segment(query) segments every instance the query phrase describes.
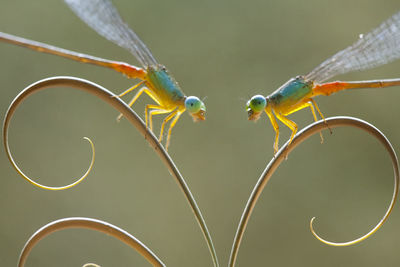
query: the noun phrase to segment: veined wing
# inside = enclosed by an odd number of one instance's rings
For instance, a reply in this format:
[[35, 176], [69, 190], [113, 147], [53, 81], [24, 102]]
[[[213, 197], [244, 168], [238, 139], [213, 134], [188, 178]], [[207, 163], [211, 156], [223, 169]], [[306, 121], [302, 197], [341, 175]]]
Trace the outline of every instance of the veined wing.
[[360, 35], [360, 39], [352, 45], [330, 57], [307, 75], [306, 78], [313, 80], [319, 83], [323, 82], [337, 75], [357, 70], [363, 70], [379, 66], [400, 58], [400, 12], [394, 15], [390, 18], [382, 23], [379, 27], [364, 35]]
[[124, 22], [116, 9], [109, 0], [64, 0], [67, 4], [76, 15], [98, 33], [107, 39], [124, 48], [131, 52], [144, 67], [157, 65], [157, 62], [148, 49], [131, 28]]

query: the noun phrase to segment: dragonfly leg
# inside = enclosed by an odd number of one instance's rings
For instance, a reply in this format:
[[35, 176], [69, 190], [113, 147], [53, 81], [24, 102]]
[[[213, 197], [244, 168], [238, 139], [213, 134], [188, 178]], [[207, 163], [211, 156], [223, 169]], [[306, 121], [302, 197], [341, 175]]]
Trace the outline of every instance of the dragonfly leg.
[[[317, 121], [318, 121], [312, 101], [311, 101], [307, 103], [307, 106], [309, 106], [313, 115], [315, 123]], [[322, 133], [322, 132], [319, 132], [321, 140], [321, 145], [324, 141], [324, 139]], [[326, 122], [324, 118], [325, 124]]]
[[142, 81], [138, 83], [126, 90], [120, 94], [116, 96], [113, 97], [121, 97], [132, 91], [140, 86], [146, 82], [144, 81]]
[[161, 143], [163, 136], [164, 130], [166, 123], [172, 119], [173, 117], [177, 115], [178, 111], [178, 109], [173, 110], [172, 112], [170, 111], [168, 111], [172, 113], [170, 114], [165, 118], [164, 119], [162, 123], [160, 133], [159, 140]]
[[296, 123], [290, 120], [286, 117], [283, 115], [279, 113], [276, 113], [276, 117], [288, 127], [292, 130], [292, 133], [289, 142], [289, 146], [292, 141], [296, 133], [297, 133], [298, 127]]
[[168, 150], [172, 129], [174, 127], [182, 113], [183, 112], [177, 111], [177, 113], [174, 118], [170, 125], [168, 132], [166, 146], [166, 150]]
[[274, 155], [278, 152], [279, 146], [279, 125], [277, 123], [273, 113], [271, 110], [266, 110], [266, 114], [267, 114], [270, 120], [276, 134], [275, 137], [274, 146], [273, 144], [274, 151]]
[[[146, 87], [142, 87], [136, 94], [129, 103], [129, 107], [133, 107], [132, 106], [140, 96], [143, 92], [150, 96], [158, 105], [159, 103], [158, 98]], [[118, 120], [119, 122], [123, 115], [121, 114], [117, 117], [117, 122]], [[147, 117], [147, 112], [146, 115]], [[147, 126], [147, 123], [146, 124]]]
[[[149, 113], [149, 127], [152, 132], [152, 127], [153, 125], [152, 120], [152, 116], [155, 115], [169, 113], [172, 111], [168, 109], [165, 109], [161, 106], [151, 105], [147, 105], [146, 108], [146, 114], [148, 109], [152, 109]], [[162, 141], [160, 140], [159, 140], [160, 142]]]
[[314, 99], [311, 98], [310, 100], [313, 105], [316, 109], [320, 116], [323, 120], [326, 125], [327, 125], [330, 132], [332, 135], [332, 131], [325, 119], [319, 108]]
[[[129, 103], [129, 107], [133, 107], [132, 106], [134, 103], [147, 88], [146, 87], [142, 87], [135, 95]], [[117, 120], [119, 122], [123, 116], [122, 112], [121, 114], [118, 115]], [[129, 90], [131, 91], [129, 88], [127, 91]], [[132, 91], [134, 89], [133, 87]], [[124, 94], [123, 92], [122, 96]]]

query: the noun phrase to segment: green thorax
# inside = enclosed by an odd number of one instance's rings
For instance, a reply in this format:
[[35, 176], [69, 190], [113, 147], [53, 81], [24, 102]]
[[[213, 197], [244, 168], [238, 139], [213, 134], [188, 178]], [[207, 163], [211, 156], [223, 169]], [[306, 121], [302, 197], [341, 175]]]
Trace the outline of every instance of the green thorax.
[[184, 94], [175, 80], [168, 72], [164, 66], [160, 65], [156, 67], [149, 67], [147, 73], [149, 80], [158, 94], [164, 95], [170, 97], [172, 100], [177, 101], [185, 98]]
[[296, 78], [292, 78], [273, 93], [267, 97], [273, 104], [278, 105], [284, 103], [293, 104], [298, 102], [304, 99], [304, 97], [311, 93], [313, 86], [313, 82], [309, 80], [305, 80], [303, 76], [297, 76]]

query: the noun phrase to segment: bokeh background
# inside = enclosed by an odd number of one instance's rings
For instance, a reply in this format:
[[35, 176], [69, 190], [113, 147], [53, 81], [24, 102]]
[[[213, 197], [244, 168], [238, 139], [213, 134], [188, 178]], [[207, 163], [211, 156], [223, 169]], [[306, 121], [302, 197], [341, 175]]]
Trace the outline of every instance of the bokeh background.
[[[247, 121], [245, 107], [246, 100], [254, 94], [267, 95], [293, 76], [307, 73], [329, 56], [348, 45], [400, 9], [399, 0], [337, 1], [306, 0], [302, 1], [224, 0], [189, 1], [123, 0], [113, 1], [127, 22], [147, 45], [159, 62], [165, 64], [179, 82], [186, 94], [206, 98], [207, 121], [194, 124], [186, 113], [174, 128], [170, 154], [185, 178], [202, 211], [214, 240], [221, 266], [226, 266], [237, 225], [246, 202], [256, 182], [272, 156], [274, 132], [265, 114], [257, 124]], [[117, 112], [101, 101], [88, 94], [65, 88], [41, 92], [31, 97], [17, 111], [10, 128], [10, 146], [16, 160], [27, 174], [48, 185], [63, 185], [71, 182], [85, 170], [90, 160], [90, 148], [81, 137], [88, 136], [94, 141], [97, 153], [94, 169], [86, 181], [74, 188], [60, 192], [45, 191], [34, 187], [20, 177], [11, 166], [1, 146], [0, 151], [0, 266], [15, 266], [22, 247], [31, 234], [46, 223], [63, 217], [82, 216], [100, 219], [116, 225], [133, 234], [152, 249], [168, 266], [213, 266], [208, 250], [192, 213], [180, 190], [158, 157], [139, 133], [126, 121], [116, 122]], [[346, 241], [364, 234], [379, 221], [389, 203], [393, 189], [393, 176], [389, 156], [373, 138], [356, 129], [335, 129], [332, 135], [325, 133], [325, 143], [321, 146], [318, 134], [301, 145], [280, 167], [264, 191], [249, 222], [238, 257], [237, 266], [398, 266], [400, 241], [400, 214], [398, 205], [382, 229], [366, 241], [352, 247], [336, 248], [321, 244], [309, 232], [308, 224], [311, 217], [317, 216], [316, 229], [323, 236], [334, 241]], [[62, 1], [0, 0], [0, 31], [6, 32], [88, 54], [138, 64], [129, 53], [99, 36], [76, 17]], [[26, 86], [40, 79], [52, 76], [67, 75], [89, 79], [119, 94], [135, 82], [111, 70], [75, 62], [7, 44], [0, 43], [0, 115], [4, 115], [13, 98]], [[102, 266], [149, 266], [140, 255], [112, 238], [89, 230], [66, 230], [47, 237], [32, 252], [26, 266], [79, 266], [94, 261]], [[351, 91], [316, 99], [325, 116], [347, 115], [361, 118], [380, 128], [389, 138], [398, 153], [400, 149], [399, 105], [400, 87]], [[337, 79], [354, 80], [400, 77], [400, 61], [372, 70], [342, 75]], [[290, 116], [302, 128], [313, 121], [308, 109]], [[143, 118], [145, 104], [151, 101], [144, 95], [133, 108]], [[282, 125], [281, 144], [289, 137], [290, 131]], [[157, 135], [161, 116], [155, 122]]]

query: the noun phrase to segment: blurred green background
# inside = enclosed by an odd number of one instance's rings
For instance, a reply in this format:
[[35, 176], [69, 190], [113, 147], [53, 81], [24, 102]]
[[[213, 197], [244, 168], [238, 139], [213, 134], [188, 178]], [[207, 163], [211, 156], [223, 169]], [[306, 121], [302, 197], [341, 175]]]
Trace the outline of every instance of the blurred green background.
[[[124, 18], [146, 44], [160, 63], [165, 64], [179, 82], [186, 94], [206, 97], [207, 121], [195, 124], [185, 113], [174, 129], [169, 152], [185, 178], [202, 211], [214, 240], [221, 266], [226, 266], [237, 225], [248, 197], [260, 175], [271, 158], [274, 132], [265, 114], [256, 125], [246, 120], [245, 103], [254, 94], [268, 94], [295, 75], [306, 74], [329, 56], [354, 42], [360, 33], [365, 33], [400, 9], [398, 0], [338, 1], [307, 0], [303, 1], [224, 0], [188, 1], [121, 0], [114, 2]], [[133, 234], [152, 249], [168, 266], [212, 266], [210, 256], [196, 221], [180, 190], [158, 157], [139, 133], [124, 120], [119, 124], [115, 120], [118, 113], [100, 100], [83, 92], [64, 88], [39, 93], [28, 99], [17, 111], [10, 128], [10, 146], [16, 160], [27, 174], [48, 185], [63, 185], [71, 182], [85, 170], [90, 161], [90, 148], [81, 137], [88, 136], [94, 141], [97, 153], [94, 169], [86, 181], [74, 188], [60, 192], [50, 192], [33, 187], [15, 172], [5, 155], [4, 148], [0, 147], [0, 266], [15, 266], [22, 247], [31, 234], [46, 223], [63, 217], [82, 216], [100, 219], [116, 225]], [[300, 146], [280, 167], [264, 191], [249, 222], [238, 257], [237, 266], [398, 266], [398, 248], [400, 244], [400, 213], [397, 205], [386, 225], [368, 240], [352, 247], [336, 248], [321, 244], [309, 232], [308, 224], [311, 217], [317, 216], [316, 229], [322, 236], [334, 241], [346, 241], [364, 234], [379, 221], [389, 203], [393, 188], [392, 169], [388, 155], [373, 138], [358, 130], [341, 128], [325, 134], [325, 143], [321, 146], [318, 134]], [[9, 33], [96, 56], [138, 64], [129, 53], [99, 36], [76, 17], [62, 1], [0, 0], [0, 30]], [[78, 63], [7, 44], [0, 43], [0, 115], [4, 115], [13, 98], [26, 86], [42, 78], [60, 75], [76, 76], [90, 80], [118, 93], [135, 83], [108, 69]], [[90, 230], [67, 230], [49, 236], [36, 246], [28, 260], [27, 266], [80, 266], [87, 262], [95, 262], [103, 266], [148, 266], [141, 256], [116, 240]], [[381, 129], [391, 141], [396, 151], [400, 153], [400, 129], [398, 122], [400, 91], [400, 87], [346, 92], [316, 99], [325, 116], [348, 115], [366, 120]], [[337, 79], [356, 80], [400, 77], [400, 61], [371, 70], [343, 75]], [[302, 128], [313, 121], [311, 113], [307, 109], [290, 116]], [[140, 115], [144, 115], [144, 105], [151, 100], [144, 95], [133, 108]], [[289, 136], [289, 130], [282, 125], [281, 145]], [[155, 120], [157, 135], [161, 116]]]

